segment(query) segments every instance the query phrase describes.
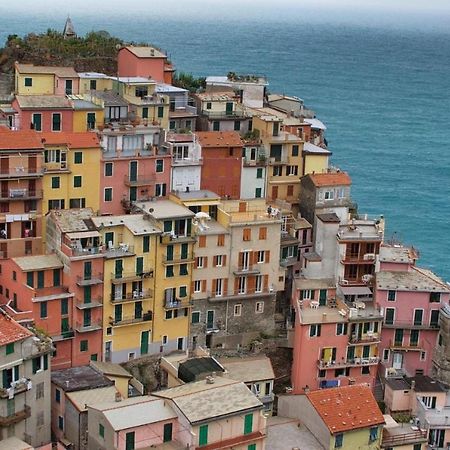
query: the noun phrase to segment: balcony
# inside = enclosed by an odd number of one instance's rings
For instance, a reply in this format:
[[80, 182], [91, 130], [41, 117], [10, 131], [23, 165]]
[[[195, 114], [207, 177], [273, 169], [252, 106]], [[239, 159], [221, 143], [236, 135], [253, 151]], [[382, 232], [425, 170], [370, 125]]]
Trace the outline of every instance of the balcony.
[[76, 328], [77, 332], [82, 333], [90, 332], [100, 330], [102, 329], [102, 322], [101, 320], [97, 320], [95, 321], [85, 322], [81, 323], [79, 322], [76, 324]]
[[130, 177], [129, 175], [125, 175], [124, 178], [124, 184], [127, 186], [146, 186], [151, 185], [155, 182], [155, 178], [156, 180], [154, 173], [153, 175], [149, 174], [149, 175], [142, 176]]
[[121, 243], [116, 247], [112, 246], [114, 245], [109, 245], [112, 243], [108, 243], [108, 245], [104, 252], [105, 258], [108, 259], [119, 258], [123, 257], [134, 256], [134, 246], [130, 245], [126, 243]]
[[196, 241], [194, 237], [186, 235], [179, 235], [168, 233], [161, 235], [160, 242], [164, 245], [169, 245], [173, 243], [193, 243]]
[[267, 158], [264, 156], [260, 156], [256, 159], [244, 158], [243, 163], [245, 167], [265, 167], [267, 164]]
[[256, 441], [262, 440], [267, 436], [260, 431], [256, 431], [251, 433], [237, 436], [230, 438], [214, 442], [198, 448], [204, 450], [219, 450], [239, 448], [247, 448], [248, 446]]
[[49, 172], [61, 172], [68, 173], [71, 171], [69, 170], [67, 162], [63, 162], [59, 163], [55, 162], [51, 162], [49, 163], [45, 163], [42, 170], [44, 173]]
[[233, 270], [233, 274], [237, 276], [250, 275], [256, 275], [260, 274], [260, 268], [258, 264], [248, 264], [246, 265], [240, 265], [236, 268]]
[[81, 247], [74, 247], [71, 249], [72, 253], [72, 256], [76, 257], [85, 256], [90, 257], [93, 255], [98, 255], [102, 253], [103, 251], [103, 246], [96, 246], [84, 247], [84, 248], [80, 246]]
[[270, 288], [252, 289], [247, 288], [241, 292], [237, 291], [235, 293], [229, 294], [223, 293], [222, 295], [218, 295], [212, 292], [207, 292], [207, 296], [208, 300], [212, 302], [217, 301], [237, 300], [258, 298], [262, 296], [274, 295], [275, 293], [274, 289]]
[[411, 445], [417, 443], [422, 443], [427, 442], [427, 430], [415, 429], [411, 426], [399, 426], [395, 427], [385, 428], [383, 432], [382, 446], [383, 448], [390, 447], [394, 447], [406, 445]]
[[184, 297], [186, 298], [165, 299], [163, 305], [165, 309], [174, 309], [188, 307], [192, 305], [192, 302], [189, 297]]
[[87, 301], [84, 299], [77, 298], [76, 301], [76, 308], [81, 310], [94, 308], [103, 306], [103, 300], [101, 296], [97, 296], [96, 298], [92, 298]]
[[23, 409], [12, 414], [11, 414], [4, 416], [0, 416], [0, 426], [3, 427], [8, 427], [12, 425], [16, 424], [30, 417], [31, 415], [31, 407], [25, 404]]
[[103, 283], [103, 274], [99, 272], [95, 275], [96, 274], [92, 274], [81, 276], [77, 276], [77, 285], [80, 286], [89, 286]]
[[171, 259], [167, 259], [167, 257], [163, 257], [162, 264], [165, 266], [169, 265], [180, 264], [193, 263], [195, 259], [191, 254], [191, 256], [187, 255], [176, 255]]
[[111, 280], [113, 284], [120, 284], [128, 282], [139, 281], [148, 278], [153, 278], [153, 270], [149, 270], [149, 271], [138, 273], [134, 271], [130, 272], [115, 272], [111, 273]]
[[358, 335], [352, 335], [350, 339], [350, 343], [355, 344], [362, 343], [360, 344], [371, 343], [380, 342], [380, 335], [377, 333], [373, 333], [369, 332], [366, 334], [364, 334], [360, 336]]
[[124, 295], [118, 297], [113, 293], [111, 296], [111, 302], [114, 303], [120, 303], [131, 302], [149, 299], [153, 298], [153, 291], [149, 289], [145, 289], [147, 290], [129, 292]]
[[424, 351], [423, 347], [421, 346], [419, 342], [411, 342], [407, 339], [403, 339], [403, 341], [394, 340], [390, 340], [389, 343], [389, 348], [392, 350], [416, 351], [420, 351], [418, 352]]
[[229, 120], [244, 119], [248, 117], [246, 113], [245, 112], [241, 110], [225, 111], [219, 111], [203, 110], [201, 114], [205, 116], [210, 120]]
[[383, 328], [397, 328], [406, 329], [429, 330], [439, 330], [439, 322], [431, 323], [420, 323], [416, 322], [415, 324], [413, 320], [396, 320], [392, 323], [383, 322]]
[[377, 357], [368, 357], [366, 358], [356, 358], [339, 361], [335, 361], [331, 360], [327, 361], [323, 360], [318, 360], [318, 369], [330, 369], [350, 367], [354, 367], [376, 365], [379, 363], [380, 359]]
[[203, 159], [202, 157], [198, 158], [197, 157], [179, 158], [178, 158], [174, 156], [172, 158], [172, 166], [187, 166], [202, 165], [203, 163]]
[[145, 312], [147, 313], [143, 313], [140, 315], [131, 315], [127, 316], [115, 317], [110, 316], [109, 318], [109, 322], [111, 326], [117, 326], [130, 325], [144, 322], [151, 321], [152, 319], [152, 312], [150, 311]]
[[18, 165], [18, 166], [0, 169], [0, 179], [7, 179], [37, 177], [43, 176], [42, 175], [43, 170], [36, 167], [29, 167]]
[[9, 191], [0, 191], [0, 200], [8, 200], [12, 201], [17, 200], [17, 201], [34, 199], [42, 199], [43, 193], [42, 189], [35, 189], [31, 190], [26, 188], [19, 188], [15, 189], [9, 189]]
[[60, 335], [52, 335], [51, 337], [54, 343], [55, 342], [63, 341], [65, 340], [74, 338], [75, 334], [73, 329], [69, 328], [68, 330], [62, 331]]
[[10, 398], [11, 395], [14, 396], [32, 389], [32, 385], [29, 380], [25, 378], [22, 378], [18, 380], [11, 383], [10, 388], [0, 388], [0, 397], [1, 399], [5, 399]]
[[35, 294], [33, 300], [34, 302], [38, 302], [58, 299], [67, 298], [71, 298], [75, 295], [72, 293], [70, 293], [68, 287], [64, 286], [48, 286], [50, 287], [35, 288]]

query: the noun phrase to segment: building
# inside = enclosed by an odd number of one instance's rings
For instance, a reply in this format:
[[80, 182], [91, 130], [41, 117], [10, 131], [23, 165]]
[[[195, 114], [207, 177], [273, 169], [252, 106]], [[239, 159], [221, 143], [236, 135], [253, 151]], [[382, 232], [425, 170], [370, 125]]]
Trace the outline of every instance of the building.
[[127, 46], [121, 48], [118, 53], [118, 77], [144, 77], [151, 78], [160, 83], [172, 84], [172, 78], [174, 69], [166, 54], [160, 50], [153, 47]]
[[201, 154], [203, 161], [201, 180], [201, 189], [209, 190], [229, 199], [239, 199], [240, 194], [243, 144], [238, 133], [234, 131], [226, 132], [216, 132], [197, 132], [196, 134], [201, 150]]
[[[0, 314], [0, 363], [2, 374], [2, 385], [0, 389], [0, 442], [7, 438], [16, 437], [34, 447], [42, 446], [50, 443], [51, 436], [50, 431], [50, 355], [52, 351], [52, 345], [51, 340], [40, 334], [34, 334], [29, 330], [20, 325], [2, 310]], [[4, 447], [9, 449], [15, 447]]]
[[88, 405], [89, 415], [89, 449], [127, 450], [132, 449], [165, 448], [179, 450], [183, 448], [179, 440], [186, 432], [179, 423], [177, 415], [165, 400], [149, 396], [112, 402], [107, 402], [97, 405]]
[[384, 245], [380, 249], [379, 261], [380, 267], [375, 277], [374, 294], [376, 303], [384, 312], [384, 317], [381, 346], [382, 350], [382, 364], [385, 374], [398, 372], [412, 375], [430, 375], [433, 367], [432, 359], [434, 350], [438, 342], [440, 306], [449, 302], [450, 289], [442, 280], [430, 271], [415, 266], [417, 255], [401, 247]]
[[112, 381], [89, 366], [82, 366], [51, 372], [51, 404], [52, 432], [56, 439], [67, 448], [71, 446], [76, 450], [84, 450], [88, 448], [88, 417], [88, 405], [114, 401], [121, 398]]
[[369, 449], [380, 449], [383, 430], [384, 418], [370, 389], [366, 386], [354, 386], [339, 387], [309, 392], [303, 395], [289, 395], [279, 396], [278, 411], [281, 416], [299, 419], [313, 434], [320, 443], [324, 449], [339, 448], [351, 450], [360, 448]]
[[393, 448], [401, 450], [425, 450], [427, 447], [427, 430], [414, 425], [401, 423], [396, 422], [390, 415], [384, 415], [385, 423], [383, 430], [383, 434], [381, 448], [386, 449]]
[[263, 414], [263, 405], [247, 387], [244, 383], [225, 379], [220, 377], [210, 377], [205, 380], [190, 383], [180, 386], [151, 393], [156, 397], [163, 399], [177, 413], [181, 431], [178, 440], [185, 448], [202, 448], [206, 450], [218, 448], [231, 448], [256, 450], [265, 449], [266, 427], [266, 420]]
[[266, 196], [267, 166], [267, 161], [265, 149], [261, 142], [258, 140], [244, 140], [243, 155], [242, 161], [241, 180], [240, 199], [265, 198]]
[[43, 195], [42, 184], [44, 147], [38, 134], [32, 131], [12, 131], [0, 128], [0, 207], [2, 214], [0, 221], [0, 254], [2, 258], [8, 258], [39, 253], [42, 248], [42, 201]]
[[444, 304], [440, 310], [439, 323], [439, 330], [438, 342], [433, 355], [433, 372], [437, 379], [446, 384], [450, 384], [450, 310], [450, 306]]

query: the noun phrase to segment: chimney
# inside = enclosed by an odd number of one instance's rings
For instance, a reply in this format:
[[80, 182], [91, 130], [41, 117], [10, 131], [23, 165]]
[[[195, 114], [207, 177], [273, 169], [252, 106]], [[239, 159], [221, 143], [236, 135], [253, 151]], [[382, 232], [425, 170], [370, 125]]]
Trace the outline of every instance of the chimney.
[[412, 380], [411, 383], [411, 389], [414, 390], [415, 390], [415, 386], [416, 384], [415, 380]]
[[186, 188], [185, 192], [188, 193], [190, 192], [190, 190], [189, 186], [186, 186]]
[[122, 401], [122, 397], [120, 393], [121, 392], [116, 392], [115, 395], [115, 402], [120, 402]]

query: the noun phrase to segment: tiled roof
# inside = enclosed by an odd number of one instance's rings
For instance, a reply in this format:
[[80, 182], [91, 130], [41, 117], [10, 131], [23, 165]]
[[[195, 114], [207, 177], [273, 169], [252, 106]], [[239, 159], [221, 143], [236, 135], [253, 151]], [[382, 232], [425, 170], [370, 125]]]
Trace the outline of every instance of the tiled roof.
[[307, 397], [332, 434], [338, 433], [360, 428], [365, 428], [383, 424], [385, 420], [369, 387], [361, 385], [349, 386], [325, 389], [307, 393]]
[[215, 131], [209, 131], [207, 132], [197, 132], [196, 135], [200, 143], [203, 148], [212, 147], [210, 148], [219, 147], [236, 147], [243, 146], [243, 143], [238, 132], [232, 131], [225, 132]]
[[349, 175], [345, 172], [335, 172], [331, 173], [309, 174], [309, 176], [316, 187], [330, 186], [334, 186], [351, 185], [351, 179]]
[[16, 67], [19, 72], [23, 74], [54, 74], [59, 77], [66, 78], [78, 78], [78, 74], [73, 67], [64, 67], [42, 66], [35, 66], [32, 64], [22, 64], [18, 63], [20, 64], [16, 64]]
[[44, 148], [40, 138], [40, 134], [39, 134], [34, 131], [30, 130], [18, 131], [2, 130], [0, 133], [0, 150], [21, 150], [42, 149]]
[[63, 96], [57, 95], [16, 95], [16, 99], [20, 108], [23, 109], [72, 109], [72, 105], [69, 99]]
[[100, 147], [100, 143], [97, 134], [93, 132], [76, 132], [72, 133], [66, 132], [61, 132], [57, 133], [51, 132], [41, 133], [42, 138], [45, 139], [44, 143], [48, 145], [54, 145], [67, 144], [69, 148], [81, 149], [84, 148], [93, 148]]
[[157, 49], [153, 47], [148, 46], [127, 46], [125, 48], [136, 56], [140, 58], [166, 58], [166, 55]]
[[17, 322], [6, 314], [0, 311], [0, 346], [3, 346], [7, 344], [16, 342], [24, 339], [33, 335], [33, 333], [17, 323]]

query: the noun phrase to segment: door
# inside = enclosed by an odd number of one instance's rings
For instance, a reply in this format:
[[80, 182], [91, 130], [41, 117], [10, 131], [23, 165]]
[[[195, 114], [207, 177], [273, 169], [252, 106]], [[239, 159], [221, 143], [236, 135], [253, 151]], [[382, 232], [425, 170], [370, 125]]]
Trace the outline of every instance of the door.
[[353, 346], [349, 346], [347, 349], [347, 360], [349, 361], [353, 361], [355, 357], [355, 347]]
[[136, 161], [131, 161], [129, 167], [129, 174], [130, 182], [135, 182], [137, 181], [138, 167], [138, 162]]
[[177, 339], [177, 349], [181, 351], [184, 349], [184, 339], [185, 338], [181, 337]]
[[274, 200], [278, 198], [278, 186], [272, 186], [272, 200]]
[[65, 94], [67, 95], [71, 95], [73, 92], [73, 81], [71, 80], [66, 80], [65, 83]]
[[126, 441], [125, 450], [134, 450], [135, 448], [135, 432], [129, 432], [127, 433], [126, 434]]
[[84, 286], [84, 303], [87, 304], [91, 303], [91, 286]]
[[8, 186], [8, 181], [2, 180], [1, 183], [1, 197], [3, 198], [7, 198], [9, 197]]
[[142, 317], [142, 313], [143, 309], [142, 306], [142, 302], [140, 301], [135, 303], [135, 318], [137, 319], [141, 319]]
[[1, 170], [1, 174], [8, 174], [9, 172], [9, 157], [3, 157], [0, 159], [1, 163], [1, 167], [0, 165]]
[[207, 313], [207, 323], [206, 325], [207, 329], [212, 329], [214, 326], [214, 310], [208, 310]]
[[141, 355], [143, 355], [148, 353], [149, 343], [149, 331], [142, 331], [141, 336], [141, 340], [140, 349]]
[[95, 129], [95, 125], [96, 121], [95, 113], [89, 112], [91, 113], [87, 113], [87, 126], [88, 130], [91, 130]]
[[84, 279], [86, 280], [90, 280], [92, 275], [92, 264], [90, 261], [84, 263]]
[[121, 260], [116, 260], [115, 263], [115, 278], [122, 278], [123, 268], [123, 261]]
[[181, 249], [181, 259], [187, 259], [188, 257], [188, 244], [184, 243], [186, 244], [182, 244]]
[[86, 327], [92, 326], [91, 325], [91, 309], [84, 309], [83, 312], [83, 326]]
[[111, 362], [112, 345], [112, 341], [108, 341], [106, 342], [105, 343], [105, 361], [107, 362]]
[[395, 330], [394, 341], [394, 346], [402, 346], [403, 344], [403, 329], [397, 329]]
[[232, 115], [233, 111], [233, 103], [231, 102], [227, 102], [226, 105], [226, 115]]
[[369, 358], [370, 352], [370, 346], [366, 345], [364, 347], [363, 345], [363, 350], [362, 357], [365, 358]]
[[122, 284], [116, 284], [114, 287], [114, 300], [119, 300], [123, 299], [123, 291]]
[[28, 173], [32, 173], [33, 174], [37, 173], [37, 159], [36, 155], [32, 155], [28, 157]]
[[164, 424], [163, 437], [163, 442], [170, 442], [172, 439], [172, 423], [166, 423], [168, 424]]
[[422, 309], [418, 309], [414, 311], [414, 325], [418, 326], [421, 325], [422, 325], [423, 315], [423, 311]]
[[322, 306], [326, 306], [327, 294], [327, 290], [325, 289], [321, 289], [319, 293], [319, 305]]
[[[33, 180], [28, 180], [28, 188], [29, 196], [31, 197], [35, 197], [36, 195], [36, 180], [32, 179]], [[37, 170], [36, 167], [33, 169], [30, 168], [30, 172], [32, 170], [36, 171]], [[34, 171], [33, 173], [35, 173]]]
[[122, 321], [122, 305], [116, 305], [114, 311], [114, 321], [117, 323]]
[[136, 275], [138, 276], [142, 276], [143, 272], [144, 272], [143, 268], [144, 264], [144, 258], [142, 257], [137, 257], [136, 260]]
[[34, 113], [32, 117], [32, 126], [31, 128], [37, 131], [42, 131], [42, 117], [40, 113]]
[[393, 355], [393, 368], [397, 369], [401, 369], [403, 364], [403, 354], [398, 352], [394, 352]]
[[135, 186], [131, 186], [129, 189], [129, 201], [131, 202], [135, 202], [137, 199], [137, 187]]

